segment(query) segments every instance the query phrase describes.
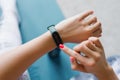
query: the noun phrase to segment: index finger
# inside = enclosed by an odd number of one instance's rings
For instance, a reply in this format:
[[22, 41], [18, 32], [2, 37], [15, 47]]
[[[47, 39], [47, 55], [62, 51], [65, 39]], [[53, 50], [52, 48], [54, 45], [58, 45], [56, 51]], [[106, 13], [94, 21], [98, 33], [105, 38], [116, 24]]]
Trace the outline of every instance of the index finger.
[[95, 37], [90, 37], [89, 40], [91, 40], [97, 47], [102, 48], [103, 48], [103, 47], [99, 39]]
[[78, 53], [64, 45], [59, 45], [61, 46], [65, 46], [61, 48], [60, 46], [61, 51], [62, 50], [70, 56], [77, 58], [79, 55], [79, 53]]
[[80, 20], [82, 20], [86, 18], [88, 16], [94, 13], [93, 12], [92, 10], [87, 10], [89, 11], [86, 11], [80, 14], [79, 17], [80, 15]]
[[88, 60], [84, 57], [80, 55], [80, 54], [73, 50], [67, 47], [68, 46], [60, 45], [63, 46], [59, 48], [62, 50], [70, 56], [71, 56], [75, 58], [81, 62], [79, 63], [86, 63], [87, 61]]

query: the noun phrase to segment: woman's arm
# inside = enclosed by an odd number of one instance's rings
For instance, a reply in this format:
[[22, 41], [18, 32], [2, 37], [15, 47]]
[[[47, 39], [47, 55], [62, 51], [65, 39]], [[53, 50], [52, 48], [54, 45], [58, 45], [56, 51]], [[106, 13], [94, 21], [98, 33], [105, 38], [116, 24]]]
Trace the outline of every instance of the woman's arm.
[[39, 37], [23, 45], [22, 45], [19, 47], [9, 52], [7, 53], [9, 54], [4, 54], [0, 56], [0, 79], [3, 80], [14, 80], [18, 78], [19, 75], [20, 77], [20, 74], [24, 72], [28, 67], [29, 66], [36, 60], [47, 52], [55, 48], [56, 46], [51, 36], [50, 32], [46, 32], [46, 33]]
[[[0, 55], [0, 80], [16, 80], [31, 64], [47, 52], [55, 48], [56, 46], [50, 32], [49, 31], [45, 33], [37, 38], [36, 38], [25, 44], [13, 50], [6, 53], [7, 54]], [[64, 43], [69, 42], [73, 42], [75, 43], [80, 42], [87, 39], [88, 37], [93, 36], [99, 37], [100, 36], [102, 31], [101, 29], [101, 25], [100, 23], [95, 16], [93, 16], [86, 20], [86, 18], [93, 14], [93, 11], [87, 11], [80, 14], [65, 20], [56, 25], [55, 27], [58, 32], [63, 40]]]
[[99, 73], [99, 72], [96, 74], [94, 75], [100, 80], [119, 80], [117, 76], [113, 70], [114, 69], [110, 66], [106, 67], [103, 71], [102, 69], [102, 73]]

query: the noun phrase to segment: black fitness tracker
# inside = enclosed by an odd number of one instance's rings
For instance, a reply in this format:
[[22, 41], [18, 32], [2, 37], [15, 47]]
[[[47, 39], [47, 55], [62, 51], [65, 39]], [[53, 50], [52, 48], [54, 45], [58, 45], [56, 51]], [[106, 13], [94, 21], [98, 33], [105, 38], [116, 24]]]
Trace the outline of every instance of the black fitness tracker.
[[59, 44], [63, 44], [63, 42], [59, 34], [55, 28], [55, 25], [50, 25], [52, 26], [48, 26], [47, 29], [50, 31], [54, 41], [55, 42], [57, 47], [59, 47]]

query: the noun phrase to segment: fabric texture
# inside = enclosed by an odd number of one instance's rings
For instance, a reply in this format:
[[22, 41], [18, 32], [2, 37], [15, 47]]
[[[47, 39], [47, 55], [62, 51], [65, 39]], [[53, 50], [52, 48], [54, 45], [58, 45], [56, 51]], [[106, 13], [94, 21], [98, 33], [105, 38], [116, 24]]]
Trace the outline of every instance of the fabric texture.
[[31, 80], [30, 77], [28, 70], [27, 70], [17, 79], [20, 80]]
[[[6, 25], [2, 24], [2, 23], [1, 21], [0, 28], [0, 55], [3, 56], [1, 55], [6, 53], [5, 52], [9, 51], [16, 48], [16, 47], [20, 46], [22, 41], [21, 40], [20, 34], [18, 29], [17, 28], [18, 31], [17, 32], [13, 31], [7, 31], [7, 30], [2, 28], [3, 26], [6, 27]], [[21, 77], [17, 80], [30, 80], [29, 74], [27, 70], [21, 75]], [[11, 26], [8, 27], [10, 28]], [[6, 22], [6, 24], [7, 24], [7, 23]], [[9, 29], [9, 30], [10, 30], [10, 29]]]
[[[16, 15], [17, 13], [13, 11], [9, 10], [9, 11], [6, 10], [3, 14], [2, 10], [3, 12], [3, 5], [2, 8], [0, 4], [0, 54], [2, 57], [2, 54], [6, 54], [4, 53], [13, 49], [14, 49], [22, 44], [22, 42], [20, 32], [18, 24], [19, 26], [19, 22], [18, 15]], [[29, 74], [27, 70], [26, 70], [23, 74], [18, 80], [30, 80]], [[6, 14], [7, 12], [7, 16]]]

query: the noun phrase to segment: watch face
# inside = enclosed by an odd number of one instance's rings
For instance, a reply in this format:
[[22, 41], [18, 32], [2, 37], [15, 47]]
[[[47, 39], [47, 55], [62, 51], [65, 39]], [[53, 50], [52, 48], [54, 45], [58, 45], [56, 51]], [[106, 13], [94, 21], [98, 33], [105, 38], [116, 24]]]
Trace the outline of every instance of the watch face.
[[50, 25], [52, 26], [48, 26], [48, 31], [49, 29], [52, 33], [56, 31], [55, 27], [53, 26], [55, 25]]
[[48, 29], [51, 33], [55, 43], [56, 43], [56, 46], [59, 47], [59, 44], [63, 44], [63, 42], [59, 34], [53, 25], [51, 26], [49, 26]]

